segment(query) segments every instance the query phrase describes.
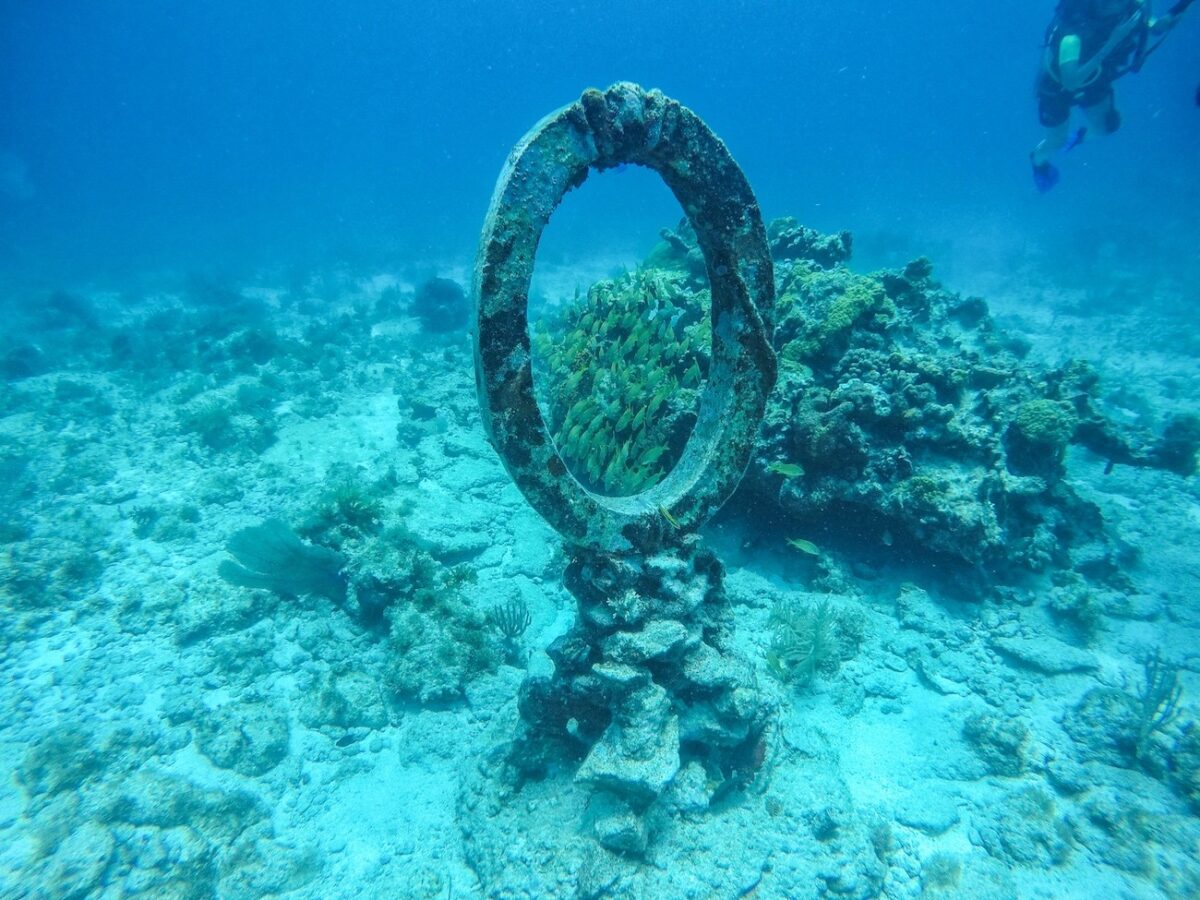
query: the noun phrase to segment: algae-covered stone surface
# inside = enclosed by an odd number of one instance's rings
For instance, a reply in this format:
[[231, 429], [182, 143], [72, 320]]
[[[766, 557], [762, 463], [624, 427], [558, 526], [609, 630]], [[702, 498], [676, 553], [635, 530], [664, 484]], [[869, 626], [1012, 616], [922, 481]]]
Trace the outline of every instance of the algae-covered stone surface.
[[[778, 374], [771, 340], [775, 315], [773, 266], [761, 213], [749, 182], [725, 145], [696, 113], [659, 91], [623, 81], [603, 91], [587, 88], [578, 100], [543, 118], [517, 143], [499, 177], [483, 227], [475, 268], [473, 337], [480, 408], [484, 427], [506, 470], [534, 508], [570, 543], [617, 552], [651, 552], [672, 541], [672, 530], [696, 531], [737, 489], [749, 461], [767, 400]], [[584, 448], [581, 470], [578, 427], [600, 437], [596, 420], [616, 414], [621, 427], [634, 398], [618, 393], [630, 380], [630, 368], [644, 369], [651, 360], [615, 358], [574, 366], [572, 387], [592, 391], [592, 404], [557, 413], [557, 437], [546, 424], [536, 392], [528, 324], [529, 298], [537, 249], [550, 216], [568, 192], [582, 185], [590, 173], [630, 165], [645, 167], [658, 175], [684, 209], [711, 288], [711, 335], [706, 376], [692, 375], [698, 399], [694, 428], [684, 435], [688, 447], [659, 478], [650, 482], [649, 452], [639, 446], [630, 457], [633, 434], [602, 460]], [[579, 314], [580, 342], [596, 345], [625, 336], [635, 351], [650, 335], [637, 327], [638, 314], [626, 307], [619, 323], [628, 336], [592, 333], [598, 316], [611, 328], [613, 303], [598, 297], [591, 315]], [[566, 476], [571, 459], [592, 487], [632, 494], [616, 502]], [[678, 380], [647, 371], [652, 390], [670, 391]], [[657, 394], [641, 412], [641, 422], [666, 399]], [[618, 382], [616, 397], [604, 384], [606, 374]], [[664, 322], [654, 326], [656, 336], [674, 330]], [[559, 446], [573, 448], [565, 461]], [[609, 431], [610, 442], [623, 436]]]
[[[0, 895], [18, 897], [858, 897], [1193, 896], [1200, 892], [1200, 740], [1197, 735], [1200, 503], [1187, 415], [1200, 401], [1191, 360], [1164, 338], [1153, 369], [1115, 351], [1151, 325], [1134, 313], [1098, 324], [1082, 315], [1047, 339], [1040, 307], [1013, 293], [970, 298], [939, 282], [936, 258], [881, 271], [857, 266], [849, 233], [824, 235], [788, 218], [767, 223], [779, 303], [774, 347], [781, 364], [747, 477], [700, 537], [696, 555], [721, 567], [630, 569], [585, 605], [566, 589], [585, 560], [541, 519], [509, 479], [483, 430], [459, 295], [427, 273], [332, 272], [287, 284], [273, 278], [175, 287], [133, 298], [82, 290], [74, 299], [92, 324], [63, 330], [33, 316], [11, 320], [37, 352], [10, 366], [0, 394], [0, 706], [0, 757], [13, 776], [0, 787]], [[547, 423], [576, 476], [595, 490], [636, 491], [683, 452], [711, 351], [704, 266], [687, 225], [666, 223], [661, 242], [637, 263], [564, 290], [529, 340], [551, 377], [537, 379]], [[620, 716], [607, 718], [601, 694], [625, 697]], [[439, 273], [467, 289], [463, 268]]]

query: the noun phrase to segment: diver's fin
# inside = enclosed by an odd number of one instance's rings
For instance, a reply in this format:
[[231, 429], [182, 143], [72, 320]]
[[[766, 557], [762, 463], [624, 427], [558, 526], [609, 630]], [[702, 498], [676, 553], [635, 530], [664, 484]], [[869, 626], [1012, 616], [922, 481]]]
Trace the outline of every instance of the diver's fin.
[[1051, 162], [1035, 163], [1031, 154], [1032, 173], [1035, 186], [1040, 193], [1046, 193], [1058, 183], [1060, 175], [1059, 171]]
[[1063, 147], [1063, 151], [1069, 151], [1080, 145], [1087, 136], [1087, 126], [1079, 126], [1068, 138]]

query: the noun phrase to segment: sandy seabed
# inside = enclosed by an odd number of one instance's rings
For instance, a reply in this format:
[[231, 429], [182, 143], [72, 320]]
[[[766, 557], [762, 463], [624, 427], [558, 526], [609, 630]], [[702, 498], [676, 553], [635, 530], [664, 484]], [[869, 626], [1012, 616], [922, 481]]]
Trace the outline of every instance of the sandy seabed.
[[[13, 776], [0, 789], [0, 894], [13, 897], [340, 897], [587, 896], [668, 897], [1186, 897], [1200, 894], [1200, 826], [1174, 752], [1189, 732], [1200, 664], [1200, 490], [1194, 477], [1116, 466], [1074, 448], [1066, 458], [1069, 485], [1101, 511], [1109, 533], [1129, 547], [1130, 603], [1103, 613], [1086, 634], [1054, 612], [1036, 588], [968, 601], [940, 593], [935, 575], [902, 563], [857, 578], [852, 549], [828, 549], [820, 563], [845, 589], [813, 591], [810, 567], [787, 545], [748, 539], [737, 516], [722, 517], [705, 535], [725, 564], [739, 650], [758, 665], [760, 689], [776, 709], [768, 756], [756, 779], [716, 808], [662, 816], [645, 860], [608, 859], [583, 831], [587, 799], [563, 771], [512, 796], [495, 786], [495, 748], [517, 729], [516, 692], [527, 671], [547, 671], [544, 648], [572, 622], [574, 603], [562, 586], [559, 542], [512, 485], [481, 431], [467, 338], [425, 335], [402, 278], [340, 275], [294, 290], [259, 287], [57, 303], [4, 387], [0, 411], [0, 605], [3, 609], [0, 756]], [[229, 585], [216, 571], [235, 532], [276, 517], [299, 529], [329, 507], [331, 485], [370, 486], [375, 514], [449, 567], [467, 564], [475, 573], [463, 596], [478, 611], [519, 599], [531, 615], [518, 647], [466, 682], [423, 697], [396, 691], [396, 648], [327, 596], [291, 597]], [[997, 278], [992, 311], [1047, 361], [1087, 357], [1104, 378], [1109, 406], [1132, 420], [1198, 408], [1198, 359], [1173, 320], [1130, 309], [1095, 316], [1069, 296], [1048, 297]], [[825, 600], [860, 624], [858, 649], [801, 690], [772, 676], [766, 661], [774, 606]], [[1090, 716], [1085, 697], [1139, 703], [1155, 653], [1179, 679], [1179, 716], [1149, 736], [1135, 761]]]

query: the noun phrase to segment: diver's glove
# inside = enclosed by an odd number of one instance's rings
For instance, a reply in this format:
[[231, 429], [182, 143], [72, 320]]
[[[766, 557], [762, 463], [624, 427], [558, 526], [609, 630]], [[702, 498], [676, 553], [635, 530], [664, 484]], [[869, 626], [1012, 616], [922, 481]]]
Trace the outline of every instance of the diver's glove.
[[1034, 161], [1034, 157], [1031, 152], [1030, 158], [1034, 183], [1039, 193], [1046, 193], [1058, 183], [1060, 175], [1059, 170], [1051, 163], [1047, 161], [1039, 164]]

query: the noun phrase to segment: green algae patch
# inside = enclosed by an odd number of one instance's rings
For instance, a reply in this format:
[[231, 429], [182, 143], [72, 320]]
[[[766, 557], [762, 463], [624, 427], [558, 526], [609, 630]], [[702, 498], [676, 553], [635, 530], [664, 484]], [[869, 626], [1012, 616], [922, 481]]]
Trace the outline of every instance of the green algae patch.
[[1035, 398], [1021, 403], [1005, 435], [1008, 467], [1013, 473], [1040, 476], [1053, 479], [1062, 474], [1062, 461], [1067, 447], [1079, 428], [1079, 419], [1072, 407], [1066, 402], [1043, 398]]
[[1065, 402], [1046, 399], [1034, 399], [1025, 402], [1018, 409], [1013, 424], [1023, 438], [1031, 443], [1058, 450], [1064, 448], [1071, 439], [1078, 424], [1078, 418], [1072, 408]]
[[779, 342], [781, 358], [797, 364], [811, 361], [828, 353], [843, 350], [852, 330], [859, 323], [869, 322], [873, 327], [885, 327], [894, 318], [896, 310], [881, 280], [873, 276], [859, 275], [842, 268], [827, 270], [810, 265], [798, 264], [784, 283], [779, 299], [781, 314], [779, 326]]

